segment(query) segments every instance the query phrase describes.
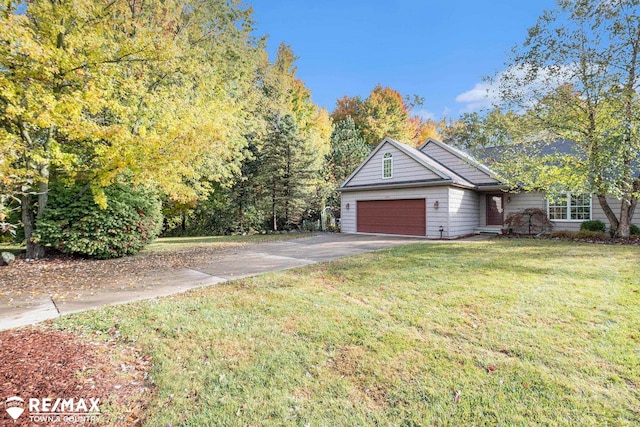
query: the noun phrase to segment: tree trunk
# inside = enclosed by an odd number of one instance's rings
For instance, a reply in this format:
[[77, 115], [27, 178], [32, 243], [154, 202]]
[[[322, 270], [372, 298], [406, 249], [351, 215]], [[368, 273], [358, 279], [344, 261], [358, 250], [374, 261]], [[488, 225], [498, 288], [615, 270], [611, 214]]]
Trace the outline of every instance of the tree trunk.
[[[50, 160], [50, 143], [53, 136], [53, 127], [50, 127], [42, 147], [43, 151], [42, 156], [43, 160], [37, 164], [38, 178], [37, 207], [37, 212], [34, 216], [34, 210], [32, 194], [28, 193], [21, 196], [21, 211], [26, 243], [26, 259], [38, 259], [44, 257], [45, 252], [44, 248], [33, 241], [33, 234], [38, 219], [42, 218], [45, 212], [48, 201], [48, 194], [50, 174], [49, 172]], [[27, 147], [35, 147], [34, 143], [28, 130], [24, 123], [20, 122], [18, 124], [21, 136]], [[29, 167], [28, 159], [25, 167]]]
[[618, 235], [617, 234], [620, 224], [615, 214], [608, 203], [605, 195], [599, 194], [597, 196], [599, 203], [609, 222], [611, 231], [612, 236]]
[[277, 223], [276, 202], [276, 193], [275, 182], [272, 188], [272, 213], [273, 227], [273, 231], [277, 231]]
[[[616, 237], [626, 238], [630, 238], [630, 227], [632, 219], [634, 215], [638, 200], [635, 196], [631, 196], [629, 201], [623, 200], [621, 205], [619, 227], [616, 234]], [[637, 192], [640, 185], [640, 181], [634, 181], [633, 190], [635, 192]]]
[[239, 220], [239, 229], [240, 233], [243, 233], [244, 231], [244, 211], [242, 202], [240, 202], [238, 206], [238, 210], [237, 213]]
[[34, 243], [32, 239], [35, 226], [35, 216], [33, 211], [32, 196], [31, 194], [25, 194], [21, 196], [21, 213], [23, 226], [25, 235], [26, 247], [26, 259], [38, 259], [44, 257], [44, 248], [41, 246]]
[[630, 219], [629, 215], [630, 205], [628, 201], [623, 200], [620, 212], [619, 226], [616, 233], [615, 232], [615, 237], [628, 238], [630, 234]]
[[288, 142], [286, 149], [286, 171], [284, 179], [285, 189], [284, 193], [285, 199], [285, 224], [287, 225], [291, 224], [290, 211], [291, 186], [291, 161], [292, 163], [291, 154], [291, 146]]

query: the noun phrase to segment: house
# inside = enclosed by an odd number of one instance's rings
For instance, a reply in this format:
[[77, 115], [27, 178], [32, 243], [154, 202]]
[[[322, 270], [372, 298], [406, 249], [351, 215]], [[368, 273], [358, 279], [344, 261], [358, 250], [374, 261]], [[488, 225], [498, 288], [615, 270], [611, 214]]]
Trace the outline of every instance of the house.
[[[434, 139], [430, 139], [417, 149], [389, 138], [385, 138], [339, 188], [341, 195], [341, 227], [343, 233], [367, 233], [420, 236], [431, 238], [454, 238], [481, 232], [500, 233], [504, 227], [504, 220], [511, 213], [520, 212], [528, 208], [539, 208], [546, 211], [554, 226], [554, 230], [579, 230], [581, 223], [586, 220], [600, 220], [607, 223], [606, 217], [596, 199], [588, 195], [568, 193], [554, 201], [547, 200], [544, 194], [539, 192], [508, 193], [509, 188], [499, 180], [492, 170], [466, 153]], [[615, 210], [620, 208], [620, 201], [610, 200], [611, 207]]]

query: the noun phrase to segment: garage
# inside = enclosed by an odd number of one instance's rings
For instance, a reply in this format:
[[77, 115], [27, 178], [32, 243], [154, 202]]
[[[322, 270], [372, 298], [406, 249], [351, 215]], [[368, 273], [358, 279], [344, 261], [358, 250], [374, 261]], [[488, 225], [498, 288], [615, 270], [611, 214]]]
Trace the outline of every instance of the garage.
[[425, 199], [377, 200], [357, 201], [357, 232], [389, 234], [424, 236], [426, 235], [426, 206]]

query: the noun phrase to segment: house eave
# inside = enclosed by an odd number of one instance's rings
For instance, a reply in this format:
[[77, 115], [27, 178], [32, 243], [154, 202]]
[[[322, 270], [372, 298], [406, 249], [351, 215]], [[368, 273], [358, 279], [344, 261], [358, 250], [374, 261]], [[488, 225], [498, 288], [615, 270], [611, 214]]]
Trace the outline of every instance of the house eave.
[[500, 183], [481, 183], [476, 185], [476, 190], [481, 191], [479, 192], [488, 191], [495, 191], [499, 190], [502, 191], [506, 191], [510, 190], [510, 186]]
[[336, 191], [343, 192], [389, 189], [410, 188], [446, 186], [459, 186], [464, 188], [468, 188], [470, 187], [453, 182], [454, 181], [449, 179], [447, 180], [431, 180], [409, 181], [385, 184], [375, 183], [355, 186], [339, 187]]

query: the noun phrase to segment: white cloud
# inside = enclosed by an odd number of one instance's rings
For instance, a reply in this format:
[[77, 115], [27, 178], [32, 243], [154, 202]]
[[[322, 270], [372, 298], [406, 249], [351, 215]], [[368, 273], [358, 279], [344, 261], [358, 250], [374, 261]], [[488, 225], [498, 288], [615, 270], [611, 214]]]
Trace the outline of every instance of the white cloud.
[[462, 109], [462, 112], [470, 112], [486, 108], [490, 108], [494, 103], [500, 100], [497, 82], [482, 82], [476, 84], [473, 89], [458, 95], [455, 99], [456, 102], [466, 104]]
[[436, 117], [434, 113], [425, 109], [419, 109], [413, 111], [414, 115], [419, 117], [425, 120], [435, 120], [435, 116]]
[[532, 103], [544, 94], [566, 82], [576, 82], [575, 74], [578, 70], [575, 64], [552, 68], [537, 68], [532, 74], [532, 67], [528, 64], [518, 66], [513, 66], [502, 72], [492, 79], [478, 83], [470, 90], [460, 94], [455, 98], [456, 102], [466, 104], [460, 111], [465, 112], [471, 112], [491, 107], [502, 102], [500, 91], [500, 83], [513, 82], [518, 82], [510, 85], [525, 104]]

